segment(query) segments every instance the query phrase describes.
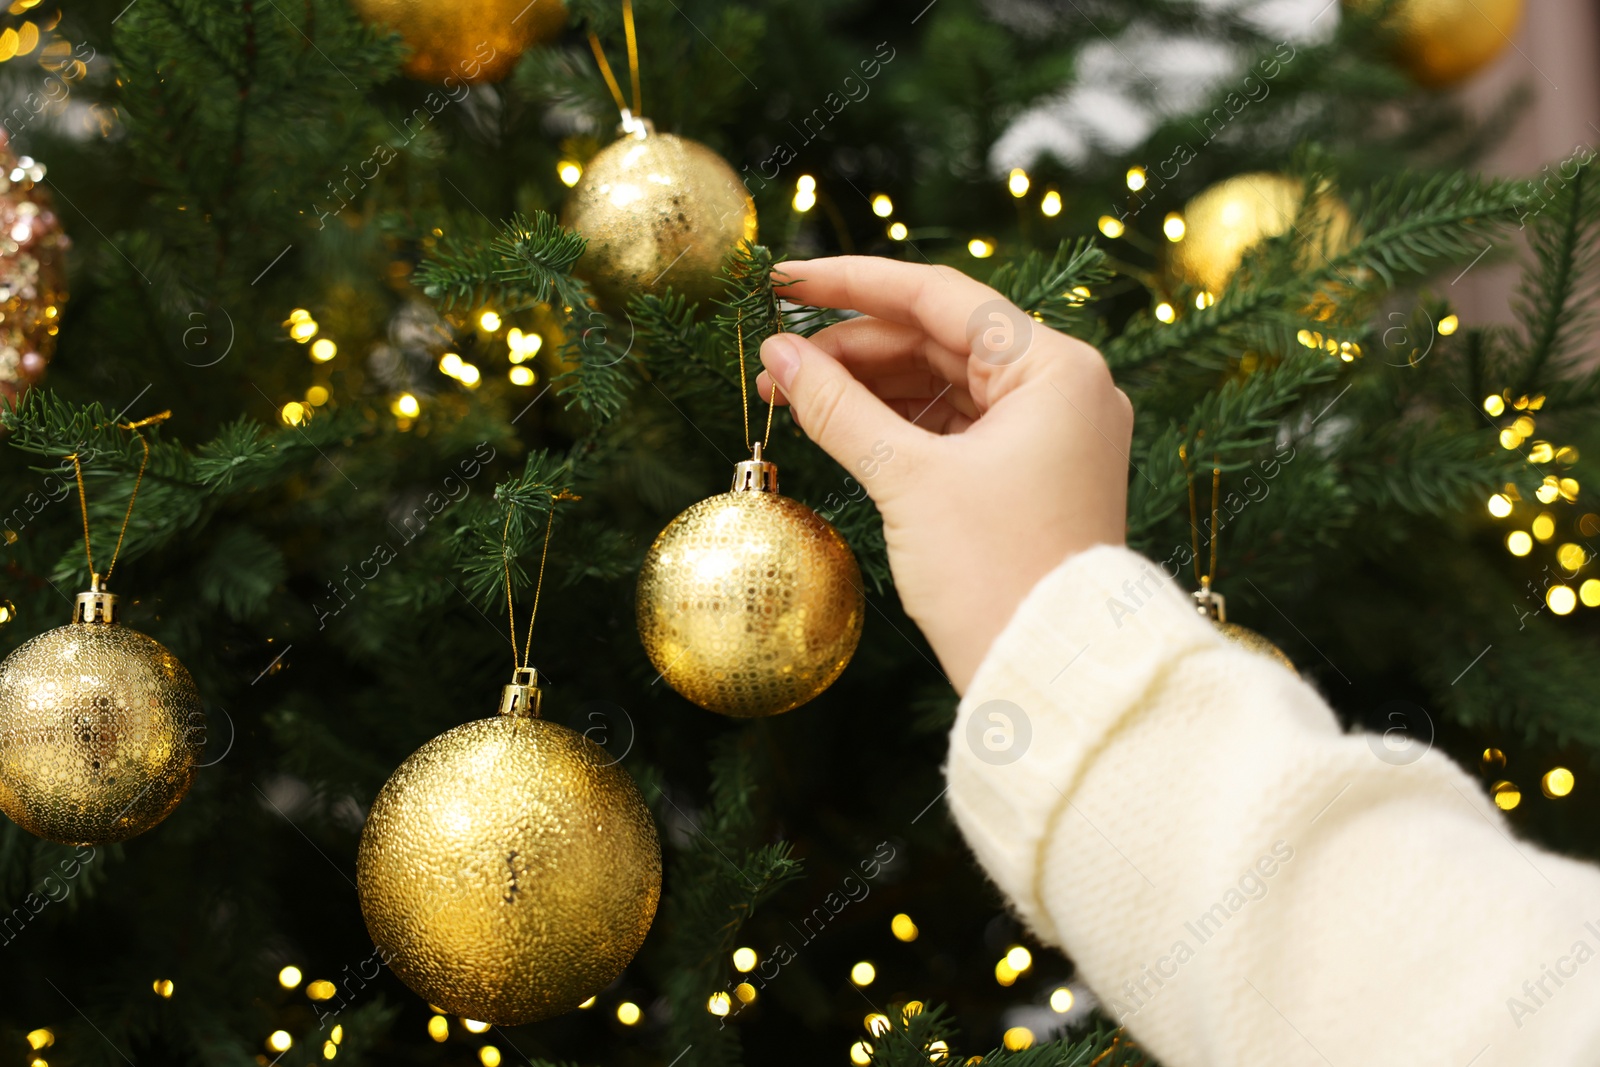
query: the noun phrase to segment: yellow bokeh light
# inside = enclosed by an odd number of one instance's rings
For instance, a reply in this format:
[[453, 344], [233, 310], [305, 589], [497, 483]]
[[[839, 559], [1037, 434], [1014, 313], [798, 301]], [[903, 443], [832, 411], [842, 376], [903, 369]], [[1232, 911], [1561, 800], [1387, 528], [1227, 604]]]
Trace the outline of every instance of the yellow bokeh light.
[[36, 1051], [54, 1045], [54, 1032], [47, 1028], [41, 1028], [29, 1032], [26, 1036], [26, 1040], [30, 1048]]
[[499, 330], [502, 323], [502, 317], [492, 309], [486, 309], [479, 314], [478, 322], [481, 329], [486, 332], [493, 333]]
[[1176, 243], [1182, 241], [1186, 233], [1186, 225], [1182, 216], [1176, 213], [1168, 213], [1163, 222], [1163, 233], [1170, 242]]
[[1542, 513], [1534, 519], [1531, 525], [1531, 530], [1533, 537], [1542, 543], [1547, 542], [1553, 538], [1555, 531], [1555, 523], [1553, 517], [1547, 513]]
[[817, 204], [817, 195], [814, 190], [800, 189], [795, 194], [792, 201], [792, 205], [795, 211], [801, 213], [809, 212]]
[[946, 1059], [949, 1051], [948, 1044], [942, 1040], [934, 1040], [927, 1045], [928, 1058], [930, 1062], [938, 1063]]
[[888, 1016], [875, 1012], [867, 1015], [864, 1020], [864, 1027], [873, 1037], [881, 1036], [891, 1030], [891, 1022]]
[[1545, 482], [1535, 492], [1535, 497], [1542, 503], [1548, 504], [1554, 502], [1561, 496], [1559, 486], [1551, 482]]
[[1502, 750], [1492, 747], [1484, 749], [1481, 758], [1481, 762], [1486, 770], [1494, 770], [1503, 769], [1506, 763], [1506, 758]]
[[1032, 1031], [1025, 1027], [1012, 1027], [1005, 1031], [1002, 1038], [1002, 1042], [1005, 1048], [1012, 1051], [1019, 1051], [1032, 1047], [1035, 1037]]
[[741, 982], [735, 987], [734, 992], [735, 996], [743, 1003], [747, 1004], [753, 1002], [757, 997], [757, 991], [754, 986], [747, 982]]
[[1561, 496], [1570, 502], [1575, 501], [1580, 489], [1579, 484], [1576, 479], [1570, 478], [1561, 478], [1558, 482]]
[[575, 186], [582, 176], [582, 167], [577, 162], [569, 160], [563, 160], [558, 165], [557, 171], [560, 181], [567, 187]]
[[1491, 786], [1491, 795], [1496, 806], [1502, 810], [1507, 811], [1514, 810], [1521, 802], [1521, 791], [1515, 784], [1501, 779]]
[[1530, 417], [1525, 415], [1519, 417], [1513, 422], [1512, 427], [1524, 439], [1532, 435], [1536, 428], [1536, 422]]
[[159, 979], [152, 982], [152, 987], [155, 994], [165, 999], [170, 999], [175, 991], [175, 987], [172, 980], [161, 980]]
[[330, 392], [326, 387], [319, 385], [313, 385], [308, 388], [305, 395], [305, 402], [313, 406], [321, 406], [327, 403], [330, 397]]
[[543, 344], [543, 337], [536, 333], [526, 333], [513, 326], [507, 333], [508, 359], [513, 363], [525, 362], [539, 352]]
[[871, 1044], [864, 1041], [857, 1041], [850, 1047], [850, 1061], [858, 1067], [866, 1067], [871, 1064], [873, 1051]]
[[638, 1005], [630, 1001], [622, 1001], [616, 1008], [616, 1017], [624, 1026], [634, 1026], [641, 1020], [642, 1012]]
[[322, 1055], [325, 1060], [332, 1060], [337, 1056], [338, 1046], [331, 1041], [325, 1041], [322, 1050]]
[[333, 1028], [330, 1034], [331, 1041], [335, 1044], [342, 1043], [343, 1031], [342, 1024], [336, 1024]]
[[889, 226], [887, 231], [891, 239], [898, 241], [904, 240], [908, 237], [909, 231], [904, 223], [896, 221]]
[[1533, 546], [1533, 540], [1530, 534], [1525, 531], [1517, 530], [1508, 534], [1506, 538], [1506, 547], [1514, 556], [1523, 557], [1529, 554]]
[[754, 949], [747, 947], [739, 947], [732, 955], [732, 962], [735, 969], [741, 973], [748, 973], [758, 964], [758, 955]]
[[500, 1051], [494, 1045], [486, 1045], [480, 1048], [478, 1055], [480, 1063], [485, 1067], [499, 1067], [502, 1059]]
[[1459, 317], [1454, 314], [1443, 317], [1438, 323], [1437, 328], [1438, 333], [1443, 336], [1449, 336], [1455, 333], [1459, 327]]
[[1503, 518], [1509, 516], [1513, 509], [1512, 502], [1503, 494], [1497, 493], [1488, 498], [1487, 506], [1489, 513], [1496, 518]]
[[526, 366], [519, 365], [509, 368], [508, 377], [512, 384], [520, 386], [530, 386], [536, 381], [536, 374], [532, 369]]
[[1505, 411], [1505, 403], [1503, 397], [1497, 394], [1485, 398], [1483, 405], [1485, 412], [1492, 416], [1499, 416]]
[[444, 1042], [449, 1037], [449, 1028], [447, 1018], [441, 1015], [434, 1015], [428, 1020], [427, 1029], [430, 1036], [435, 1042]]
[[1577, 602], [1577, 595], [1569, 586], [1557, 584], [1550, 587], [1546, 593], [1546, 601], [1551, 610], [1558, 615], [1568, 615], [1575, 609]]
[[973, 257], [981, 259], [990, 257], [994, 254], [995, 246], [991, 241], [975, 237], [968, 241], [967, 249]]
[[305, 343], [317, 334], [319, 327], [315, 321], [309, 319], [293, 323], [288, 330], [292, 338], [301, 343]]
[[1023, 198], [1027, 193], [1031, 184], [1030, 180], [1025, 171], [1020, 168], [1013, 168], [1009, 173], [1007, 185], [1009, 191], [1014, 198]]
[[328, 338], [319, 338], [310, 347], [310, 357], [317, 362], [327, 362], [336, 357], [338, 349], [335, 342]]
[[308, 984], [305, 990], [307, 997], [314, 1001], [325, 1001], [331, 999], [337, 995], [337, 987], [329, 980], [315, 980]]
[[391, 405], [391, 411], [398, 416], [406, 418], [415, 418], [420, 412], [420, 402], [412, 393], [404, 393], [395, 399]]
[[1163, 301], [1157, 305], [1154, 312], [1155, 316], [1159, 321], [1169, 324], [1175, 321], [1176, 317], [1175, 310], [1172, 304]]
[[1566, 796], [1570, 794], [1575, 784], [1575, 777], [1569, 769], [1558, 766], [1546, 772], [1542, 779], [1541, 786], [1546, 797], [1554, 799]]
[[1026, 971], [1031, 967], [1032, 961], [1031, 953], [1026, 947], [1018, 945], [1010, 948], [1006, 955], [1006, 961], [1019, 974]]
[[1197, 309], [1203, 310], [1214, 305], [1215, 301], [1215, 295], [1208, 291], [1201, 291], [1196, 295], [1194, 303]]
[[891, 921], [891, 932], [896, 939], [905, 942], [911, 942], [916, 940], [919, 934], [919, 930], [914, 921], [906, 913], [900, 913], [895, 915]]
[[1548, 464], [1554, 459], [1555, 451], [1553, 446], [1549, 442], [1541, 441], [1535, 443], [1529, 451], [1527, 459], [1534, 464]]
[[815, 192], [817, 185], [816, 178], [808, 174], [803, 174], [798, 177], [796, 184], [797, 190], [803, 192]]
[[450, 376], [456, 376], [464, 363], [458, 353], [452, 352], [447, 352], [440, 358], [438, 366], [441, 372]]
[[1569, 542], [1560, 546], [1557, 550], [1557, 560], [1564, 569], [1570, 572], [1575, 572], [1581, 569], [1587, 561], [1587, 554], [1585, 549], [1577, 544]]
[[1106, 215], [1100, 217], [1098, 221], [1098, 227], [1101, 233], [1108, 238], [1115, 239], [1120, 237], [1125, 231], [1125, 226], [1120, 220], [1112, 216]]
[[1011, 966], [1007, 959], [1003, 958], [995, 964], [994, 975], [996, 980], [1002, 987], [1008, 987], [1014, 984], [1019, 975], [1015, 968]]
[[461, 1022], [464, 1028], [471, 1033], [477, 1034], [486, 1032], [490, 1027], [490, 1023], [466, 1018], [462, 1018]]
[[1128, 169], [1125, 176], [1126, 187], [1132, 191], [1139, 191], [1146, 185], [1146, 173], [1144, 167], [1135, 166]]
[[267, 1039], [266, 1044], [272, 1051], [283, 1052], [292, 1047], [293, 1039], [287, 1031], [281, 1030], [275, 1030]]
[[718, 991], [711, 994], [708, 999], [706, 1009], [710, 1014], [721, 1017], [727, 1016], [731, 1009], [731, 999], [728, 993], [722, 991]]
[[888, 195], [880, 193], [874, 196], [871, 202], [871, 206], [874, 214], [881, 218], [889, 218], [893, 213], [893, 202]]
[[1047, 217], [1056, 217], [1061, 213], [1063, 205], [1061, 196], [1058, 191], [1052, 189], [1047, 191], [1041, 199], [1040, 206], [1041, 213]]
[[1584, 581], [1579, 588], [1579, 597], [1582, 604], [1587, 607], [1600, 607], [1600, 579], [1591, 578]]
[[1063, 1014], [1069, 1012], [1075, 1004], [1075, 996], [1069, 987], [1059, 987], [1050, 994], [1049, 1005], [1054, 1012]]
[[459, 381], [470, 388], [474, 388], [481, 382], [481, 373], [477, 365], [463, 363], [456, 377]]
[[291, 965], [283, 967], [278, 973], [277, 980], [284, 989], [293, 989], [298, 987], [303, 977], [302, 971], [297, 967]]
[[876, 979], [876, 970], [873, 964], [867, 961], [860, 961], [853, 965], [850, 972], [850, 979], [857, 987], [864, 987], [871, 984]]
[[911, 1017], [921, 1014], [924, 1008], [923, 1002], [915, 1000], [907, 1002], [902, 1008], [901, 1012], [903, 1021], [908, 1022]]
[[1512, 428], [1504, 428], [1499, 435], [1499, 442], [1504, 449], [1513, 450], [1520, 447], [1522, 437]]
[[593, 1007], [597, 999], [596, 995], [589, 998], [578, 1005], [579, 1009], [585, 1010]]

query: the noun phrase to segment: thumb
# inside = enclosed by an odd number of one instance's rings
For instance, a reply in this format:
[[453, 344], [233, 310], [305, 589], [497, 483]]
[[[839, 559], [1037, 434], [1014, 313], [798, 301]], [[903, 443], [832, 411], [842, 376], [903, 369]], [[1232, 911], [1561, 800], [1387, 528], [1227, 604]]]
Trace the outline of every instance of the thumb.
[[885, 404], [828, 353], [799, 335], [781, 332], [768, 338], [762, 345], [761, 358], [766, 371], [788, 403], [796, 421], [809, 437], [849, 472], [855, 472], [863, 461], [869, 462], [885, 443], [899, 445], [909, 431], [920, 433]]

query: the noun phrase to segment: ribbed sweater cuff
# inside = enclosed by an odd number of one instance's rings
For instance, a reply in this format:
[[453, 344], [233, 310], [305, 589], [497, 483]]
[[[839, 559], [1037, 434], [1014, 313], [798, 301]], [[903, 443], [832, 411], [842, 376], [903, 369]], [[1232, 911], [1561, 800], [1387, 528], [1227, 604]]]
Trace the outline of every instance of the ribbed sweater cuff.
[[960, 706], [951, 738], [947, 771], [950, 810], [981, 863], [1041, 939], [1059, 944], [1059, 934], [1039, 899], [1037, 883], [1042, 847], [1061, 812], [1070, 804], [1084, 768], [1126, 716], [1185, 654], [1225, 643], [1215, 628], [1199, 615], [1193, 601], [1148, 560], [1122, 547], [1100, 546], [1071, 557], [1037, 584], [989, 650]]

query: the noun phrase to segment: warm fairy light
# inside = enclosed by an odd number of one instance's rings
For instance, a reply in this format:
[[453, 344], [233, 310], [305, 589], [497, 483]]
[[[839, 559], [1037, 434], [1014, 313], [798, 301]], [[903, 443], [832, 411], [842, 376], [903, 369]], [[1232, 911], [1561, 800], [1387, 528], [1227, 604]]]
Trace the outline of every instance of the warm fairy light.
[[1531, 417], [1524, 415], [1517, 418], [1511, 427], [1524, 439], [1532, 435], [1536, 428], [1536, 423]]
[[1506, 538], [1506, 547], [1514, 556], [1523, 557], [1529, 554], [1533, 546], [1533, 539], [1527, 531], [1517, 530], [1508, 534]]
[[1062, 212], [1062, 199], [1058, 191], [1051, 189], [1046, 192], [1041, 199], [1040, 206], [1041, 213], [1048, 217], [1056, 217]]
[[509, 368], [508, 377], [512, 384], [520, 386], [530, 386], [536, 381], [536, 374], [532, 369], [526, 366], [519, 365]]
[[1154, 312], [1155, 316], [1159, 321], [1169, 324], [1175, 321], [1176, 315], [1173, 305], [1164, 301], [1157, 305]]
[[543, 337], [536, 333], [526, 333], [513, 326], [507, 333], [508, 359], [513, 363], [521, 363], [530, 359], [539, 352], [543, 344]]
[[864, 1020], [864, 1028], [873, 1036], [881, 1036], [891, 1029], [891, 1022], [886, 1015], [875, 1012], [867, 1015]]
[[26, 1036], [26, 1040], [30, 1048], [37, 1051], [52, 1046], [54, 1042], [54, 1033], [46, 1027], [29, 1032]]
[[[1555, 448], [1548, 441], [1538, 441], [1530, 449], [1526, 458], [1532, 463], [1538, 465], [1549, 464], [1555, 457]], [[1548, 483], [1554, 479], [1547, 479]]]
[[1007, 959], [1003, 958], [996, 963], [994, 970], [994, 975], [997, 983], [1004, 987], [1009, 987], [1014, 984], [1019, 976], [1018, 972], [1010, 964]]
[[293, 426], [301, 425], [306, 419], [308, 415], [308, 408], [299, 402], [291, 401], [283, 406], [280, 412], [281, 419], [285, 424]]
[[479, 1049], [479, 1060], [483, 1067], [499, 1067], [502, 1060], [501, 1054], [497, 1047], [490, 1045], [486, 1045]]
[[1108, 238], [1114, 239], [1122, 236], [1125, 231], [1125, 225], [1113, 216], [1105, 215], [1100, 217], [1097, 224], [1101, 233]]
[[1584, 548], [1577, 544], [1569, 542], [1563, 544], [1557, 549], [1556, 558], [1561, 567], [1570, 572], [1576, 572], [1582, 568], [1587, 561], [1587, 554]]
[[1339, 343], [1339, 354], [1341, 359], [1345, 362], [1352, 362], [1361, 355], [1361, 350], [1359, 344], [1355, 342], [1343, 341]]
[[1521, 791], [1515, 784], [1508, 781], [1503, 780], [1495, 783], [1491, 786], [1491, 795], [1496, 806], [1502, 810], [1507, 811], [1514, 810], [1521, 802]]
[[1487, 506], [1491, 515], [1497, 518], [1503, 518], [1511, 514], [1513, 507], [1512, 502], [1503, 494], [1497, 493], [1488, 498]]
[[1521, 445], [1521, 438], [1513, 428], [1505, 428], [1500, 432], [1499, 441], [1503, 448], [1509, 450], [1515, 450]]
[[851, 1062], [859, 1067], [866, 1067], [872, 1063], [873, 1048], [870, 1043], [863, 1041], [857, 1041], [852, 1045], [849, 1053]]
[[923, 1002], [915, 1000], [907, 1002], [902, 1008], [901, 1013], [903, 1022], [909, 1023], [909, 1021], [913, 1016], [920, 1015], [924, 1008]]
[[741, 973], [748, 973], [758, 964], [758, 955], [754, 949], [747, 947], [741, 947], [732, 952], [732, 962], [735, 969]]
[[445, 1042], [449, 1035], [448, 1019], [442, 1015], [432, 1015], [428, 1021], [427, 1028], [430, 1037], [436, 1042]]
[[456, 376], [464, 363], [458, 353], [447, 352], [440, 359], [438, 364], [440, 371], [448, 376]]
[[463, 1026], [469, 1033], [478, 1034], [486, 1032], [490, 1027], [490, 1023], [466, 1018], [462, 1018], [461, 1022]]
[[485, 332], [492, 333], [498, 331], [502, 323], [502, 317], [492, 309], [485, 309], [480, 315], [478, 320], [480, 328]]
[[315, 980], [308, 984], [305, 991], [308, 998], [314, 1001], [326, 1001], [336, 996], [337, 992], [336, 986], [329, 980]]
[[731, 999], [728, 993], [722, 991], [718, 991], [711, 994], [707, 1002], [706, 1010], [714, 1016], [723, 1017], [727, 1016], [731, 1009]]
[[896, 221], [888, 227], [888, 233], [891, 239], [898, 241], [904, 240], [908, 237], [909, 231], [904, 223]]
[[1505, 402], [1503, 397], [1497, 394], [1486, 397], [1483, 402], [1483, 409], [1491, 416], [1499, 416], [1505, 411]]
[[1558, 483], [1562, 497], [1570, 502], [1575, 502], [1577, 496], [1579, 492], [1580, 486], [1576, 479], [1568, 478], [1561, 478]]
[[1437, 325], [1437, 332], [1443, 336], [1449, 336], [1455, 333], [1459, 327], [1459, 318], [1456, 314], [1451, 314], [1440, 320]]
[[1011, 1027], [1005, 1031], [1002, 1038], [1002, 1042], [1005, 1048], [1012, 1051], [1020, 1051], [1032, 1047], [1035, 1037], [1032, 1031], [1026, 1027]]
[[1146, 185], [1146, 173], [1143, 167], [1135, 166], [1127, 170], [1125, 178], [1127, 188], [1132, 191], [1139, 191]]
[[1552, 585], [1547, 591], [1546, 596], [1547, 604], [1556, 615], [1569, 615], [1575, 609], [1577, 602], [1576, 593], [1567, 585]]
[[152, 986], [154, 993], [164, 999], [170, 999], [174, 992], [175, 987], [173, 981], [169, 980], [158, 980], [153, 981]]
[[319, 328], [317, 323], [312, 320], [306, 320], [292, 325], [289, 330], [290, 334], [297, 342], [304, 343], [316, 335]]
[[754, 986], [747, 982], [741, 982], [735, 987], [734, 992], [735, 996], [743, 1003], [748, 1004], [753, 1002], [757, 997], [757, 991]]
[[310, 354], [313, 360], [320, 362], [328, 362], [337, 356], [337, 344], [329, 338], [319, 338], [310, 346]]
[[303, 977], [302, 971], [297, 967], [291, 965], [283, 967], [278, 973], [277, 980], [284, 989], [293, 989], [298, 987]]
[[937, 1063], [946, 1059], [949, 1051], [948, 1044], [942, 1040], [934, 1040], [927, 1045], [928, 1058], [930, 1062]]
[[812, 176], [808, 174], [802, 174], [797, 178], [796, 185], [797, 190], [807, 192], [814, 192], [817, 186], [816, 179]]
[[1481, 759], [1484, 768], [1488, 770], [1496, 770], [1504, 768], [1506, 761], [1503, 751], [1497, 748], [1489, 747], [1484, 750]]
[[1541, 485], [1535, 492], [1535, 496], [1541, 503], [1548, 504], [1553, 503], [1561, 496], [1559, 486], [1552, 481]]
[[557, 171], [560, 181], [568, 187], [575, 186], [582, 175], [582, 167], [577, 162], [569, 160], [563, 160], [558, 165]]
[[1059, 1014], [1067, 1013], [1074, 1007], [1075, 997], [1071, 989], [1067, 987], [1059, 987], [1050, 994], [1049, 1004], [1052, 1010]]
[[1563, 465], [1570, 465], [1576, 463], [1579, 458], [1578, 450], [1569, 446], [1563, 446], [1557, 450], [1555, 458], [1556, 462]]
[[460, 382], [470, 388], [476, 388], [481, 380], [481, 372], [477, 366], [469, 363], [463, 363], [459, 372], [455, 376]]
[[1163, 233], [1170, 242], [1176, 243], [1182, 241], [1186, 233], [1186, 225], [1182, 216], [1174, 212], [1165, 216], [1163, 223]]
[[420, 404], [417, 398], [411, 393], [404, 393], [395, 399], [391, 405], [391, 411], [398, 416], [408, 418], [415, 418], [420, 412]]
[[919, 934], [918, 928], [910, 916], [904, 913], [900, 913], [895, 915], [891, 921], [891, 930], [896, 939], [905, 942], [911, 942], [916, 940]]
[[1215, 301], [1215, 295], [1208, 291], [1203, 290], [1196, 295], [1194, 302], [1197, 309], [1203, 310], [1214, 305]]
[[592, 996], [578, 1005], [579, 1009], [588, 1009], [594, 1006], [598, 997]]
[[864, 987], [869, 985], [876, 979], [876, 970], [873, 964], [867, 961], [860, 961], [853, 965], [850, 972], [850, 979], [857, 987]]
[[333, 1060], [337, 1055], [339, 1047], [331, 1041], [325, 1041], [322, 1050], [322, 1055], [325, 1060]]
[[1578, 592], [1581, 603], [1587, 607], [1600, 607], [1600, 579], [1586, 579], [1580, 586]]
[[1553, 799], [1568, 796], [1571, 792], [1575, 783], [1574, 774], [1568, 769], [1560, 766], [1553, 768], [1544, 775], [1541, 782], [1542, 790], [1546, 797]]
[[1531, 531], [1534, 538], [1542, 543], [1551, 540], [1555, 532], [1555, 526], [1554, 519], [1547, 513], [1542, 513], [1534, 519], [1531, 525]]
[[287, 1031], [281, 1030], [275, 1030], [267, 1039], [266, 1044], [272, 1050], [278, 1052], [286, 1051], [293, 1045], [293, 1039]]
[[305, 402], [314, 407], [326, 404], [331, 395], [328, 389], [321, 385], [313, 385], [308, 388], [305, 395]]
[[893, 213], [893, 202], [888, 195], [880, 193], [873, 197], [871, 204], [874, 214], [881, 218], [889, 218]]
[[635, 1026], [640, 1020], [642, 1013], [638, 1005], [630, 1001], [623, 1001], [616, 1007], [616, 1017], [624, 1026]]
[[342, 1024], [336, 1024], [330, 1034], [331, 1041], [336, 1045], [342, 1043], [343, 1031]]
[[1022, 198], [1027, 194], [1031, 183], [1029, 177], [1022, 168], [1013, 168], [1009, 173], [1007, 186], [1009, 191], [1014, 198]]
[[1020, 974], [1026, 971], [1031, 967], [1032, 961], [1031, 953], [1026, 947], [1018, 945], [1010, 948], [1006, 955], [1006, 960], [1011, 967]]
[[816, 179], [810, 175], [801, 175], [797, 180], [793, 206], [796, 211], [802, 213], [810, 211], [817, 204]]
[[981, 259], [988, 258], [994, 254], [995, 246], [991, 241], [975, 237], [968, 241], [967, 249], [973, 257]]

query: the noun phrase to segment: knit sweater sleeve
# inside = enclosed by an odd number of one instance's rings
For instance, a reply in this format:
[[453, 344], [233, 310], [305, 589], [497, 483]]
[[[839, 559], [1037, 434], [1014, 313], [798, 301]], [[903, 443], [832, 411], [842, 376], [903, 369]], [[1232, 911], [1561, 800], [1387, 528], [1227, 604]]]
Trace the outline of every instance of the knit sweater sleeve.
[[1038, 938], [1066, 950], [1108, 1014], [1167, 1067], [1348, 1067], [1417, 1063], [1478, 1067], [1600, 1064], [1600, 871], [1518, 840], [1478, 783], [1420, 737], [1344, 734], [1319, 694], [1282, 664], [1226, 641], [1156, 565], [1122, 548], [1100, 547], [1070, 558], [1037, 585], [989, 651], [959, 709], [947, 766], [950, 810], [978, 859]]

